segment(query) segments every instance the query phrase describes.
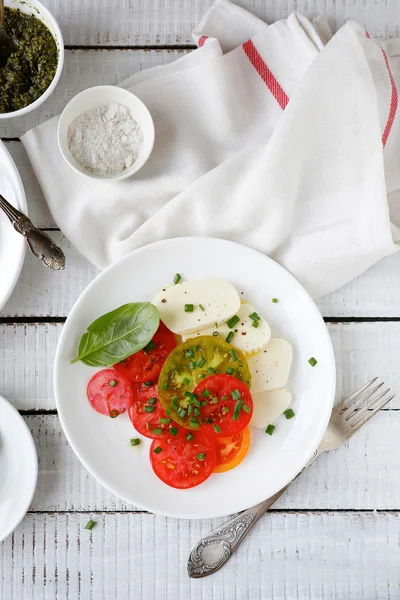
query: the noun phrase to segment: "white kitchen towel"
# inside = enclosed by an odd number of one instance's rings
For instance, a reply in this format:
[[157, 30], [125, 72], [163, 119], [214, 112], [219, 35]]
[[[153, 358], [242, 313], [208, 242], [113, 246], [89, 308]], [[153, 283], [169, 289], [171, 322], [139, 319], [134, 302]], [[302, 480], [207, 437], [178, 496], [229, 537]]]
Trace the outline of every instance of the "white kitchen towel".
[[328, 293], [352, 279], [383, 257], [398, 250], [400, 215], [400, 158], [397, 151], [400, 139], [397, 87], [400, 82], [400, 41], [392, 40], [385, 45], [375, 43], [361, 26], [350, 21], [332, 39], [324, 18], [311, 22], [297, 13], [269, 26], [243, 9], [225, 0], [217, 0], [194, 33], [199, 49], [169, 65], [143, 71], [122, 83], [146, 103], [155, 121], [156, 143], [149, 161], [138, 174], [123, 182], [109, 183], [91, 181], [69, 169], [58, 150], [56, 137], [57, 117], [28, 132], [22, 139], [56, 223], [70, 240], [91, 261], [101, 269], [133, 249], [163, 238], [193, 235], [220, 237], [241, 242], [275, 258], [295, 275], [315, 297]]

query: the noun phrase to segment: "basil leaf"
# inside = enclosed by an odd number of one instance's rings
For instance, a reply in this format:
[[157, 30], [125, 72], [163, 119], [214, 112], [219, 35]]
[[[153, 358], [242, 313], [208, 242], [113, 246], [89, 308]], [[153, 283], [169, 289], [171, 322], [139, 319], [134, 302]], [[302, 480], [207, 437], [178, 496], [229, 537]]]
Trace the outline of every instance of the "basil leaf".
[[126, 304], [98, 318], [87, 328], [87, 332], [82, 335], [80, 342], [78, 356], [71, 363], [81, 361], [88, 366], [111, 366], [144, 348], [153, 337], [158, 328], [160, 319], [158, 309], [149, 302], [139, 302]]

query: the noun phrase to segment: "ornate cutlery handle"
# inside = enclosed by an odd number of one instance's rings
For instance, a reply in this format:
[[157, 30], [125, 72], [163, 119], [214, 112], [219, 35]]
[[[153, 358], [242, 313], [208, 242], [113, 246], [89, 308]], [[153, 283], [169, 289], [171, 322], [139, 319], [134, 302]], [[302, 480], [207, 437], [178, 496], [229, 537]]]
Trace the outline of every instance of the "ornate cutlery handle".
[[[274, 495], [263, 502], [241, 513], [237, 516], [199, 541], [190, 552], [189, 558], [187, 566], [188, 574], [191, 578], [199, 578], [207, 576], [214, 573], [224, 566], [233, 553], [260, 518], [276, 501], [287, 489], [291, 482]], [[321, 450], [317, 449], [307, 464], [297, 476], [314, 461], [316, 457], [320, 454]]]
[[54, 270], [61, 270], [65, 268], [65, 256], [63, 252], [52, 240], [48, 235], [33, 225], [29, 218], [14, 207], [0, 194], [0, 207], [7, 216], [17, 232], [24, 236], [32, 253], [43, 262], [45, 266]]

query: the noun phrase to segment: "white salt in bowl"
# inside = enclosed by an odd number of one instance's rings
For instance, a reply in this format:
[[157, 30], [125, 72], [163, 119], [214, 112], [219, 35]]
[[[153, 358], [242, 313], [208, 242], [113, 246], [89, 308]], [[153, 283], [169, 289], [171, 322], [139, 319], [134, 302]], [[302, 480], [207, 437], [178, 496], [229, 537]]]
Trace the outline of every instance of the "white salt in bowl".
[[[75, 96], [66, 106], [61, 115], [58, 126], [58, 142], [62, 155], [71, 168], [84, 176], [102, 181], [118, 181], [129, 177], [138, 172], [147, 161], [153, 149], [155, 136], [154, 122], [149, 111], [142, 101], [132, 93], [116, 86], [104, 85], [86, 89]], [[114, 103], [120, 104], [127, 107], [131, 116], [140, 126], [143, 136], [143, 142], [140, 147], [137, 159], [129, 168], [124, 169], [121, 173], [114, 175], [99, 174], [88, 170], [80, 164], [77, 161], [71, 153], [68, 144], [68, 129], [72, 122], [83, 113], [96, 108], [109, 105]]]

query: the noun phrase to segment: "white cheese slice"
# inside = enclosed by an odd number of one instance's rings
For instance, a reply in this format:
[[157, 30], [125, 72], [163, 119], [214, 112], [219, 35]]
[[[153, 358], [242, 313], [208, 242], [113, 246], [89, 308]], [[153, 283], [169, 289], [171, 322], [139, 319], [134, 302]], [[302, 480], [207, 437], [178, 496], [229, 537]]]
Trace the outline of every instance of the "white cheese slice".
[[258, 328], [253, 327], [253, 320], [249, 318], [249, 315], [257, 311], [249, 304], [246, 303], [241, 305], [236, 314], [241, 319], [231, 330], [225, 322], [216, 328], [214, 323], [212, 327], [199, 331], [183, 337], [183, 342], [187, 339], [202, 335], [212, 335], [216, 330], [220, 337], [225, 340], [228, 334], [232, 331], [234, 335], [231, 341], [231, 345], [243, 352], [249, 354], [256, 352], [261, 349], [266, 347], [271, 337], [271, 332], [268, 324], [262, 317], [258, 322]]
[[255, 393], [278, 388], [283, 388], [287, 382], [290, 370], [292, 359], [292, 347], [285, 339], [271, 338], [266, 348], [248, 358], [248, 364], [252, 377], [251, 393]]
[[266, 428], [268, 424], [272, 423], [291, 405], [291, 394], [283, 389], [274, 389], [274, 390], [252, 393], [253, 401], [253, 413], [250, 425], [260, 428]]
[[[236, 314], [240, 307], [240, 298], [234, 287], [222, 279], [207, 279], [185, 282], [169, 287], [157, 294], [152, 303], [158, 308], [161, 319], [172, 332], [182, 335], [197, 331], [202, 328], [207, 328], [216, 323], [221, 323]], [[193, 312], [185, 312], [185, 304], [193, 304]]]

